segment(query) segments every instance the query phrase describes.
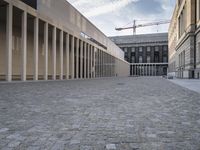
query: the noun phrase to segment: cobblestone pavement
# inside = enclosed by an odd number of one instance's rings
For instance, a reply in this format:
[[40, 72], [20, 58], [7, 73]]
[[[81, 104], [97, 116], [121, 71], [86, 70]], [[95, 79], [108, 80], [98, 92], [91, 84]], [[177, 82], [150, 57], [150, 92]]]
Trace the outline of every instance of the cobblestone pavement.
[[200, 94], [188, 90], [166, 80], [158, 77], [148, 77], [150, 78], [141, 77], [135, 78], [131, 77], [129, 78], [113, 78], [84, 80], [44, 82], [10, 83], [0, 83], [0, 149], [10, 150], [11, 149], [21, 150], [25, 149], [30, 150], [46, 149], [55, 150], [105, 150], [178, 150], [200, 150]]

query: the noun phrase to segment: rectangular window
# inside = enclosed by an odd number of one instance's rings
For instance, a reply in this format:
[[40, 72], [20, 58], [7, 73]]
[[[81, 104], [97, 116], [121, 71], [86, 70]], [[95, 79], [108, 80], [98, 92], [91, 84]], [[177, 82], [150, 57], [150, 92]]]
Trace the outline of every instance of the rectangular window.
[[167, 46], [164, 46], [163, 49], [166, 53], [167, 50]]
[[35, 9], [37, 9], [37, 0], [20, 0], [31, 7]]
[[139, 63], [143, 63], [143, 57], [141, 56], [139, 56]]
[[198, 44], [198, 54], [199, 58], [198, 56], [199, 60], [198, 62], [200, 62], [200, 41]]
[[132, 47], [131, 52], [135, 52], [135, 47]]
[[147, 56], [147, 63], [150, 63], [151, 61], [151, 57], [149, 56]]
[[147, 52], [150, 52], [151, 51], [151, 47], [147, 47]]
[[143, 48], [141, 47], [139, 47], [139, 52], [142, 52], [143, 50]]
[[156, 53], [157, 52], [159, 51], [159, 47], [157, 45], [155, 48]]
[[127, 53], [127, 48], [124, 48], [124, 52]]
[[168, 62], [167, 57], [168, 56], [164, 56], [163, 59], [163, 63], [167, 63]]
[[135, 56], [132, 56], [132, 61], [131, 59], [132, 63], [135, 63]]

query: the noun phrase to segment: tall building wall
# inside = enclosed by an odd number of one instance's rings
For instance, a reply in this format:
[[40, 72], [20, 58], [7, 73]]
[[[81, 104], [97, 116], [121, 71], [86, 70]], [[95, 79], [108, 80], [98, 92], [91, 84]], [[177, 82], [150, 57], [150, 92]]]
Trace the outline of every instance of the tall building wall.
[[[175, 63], [175, 69], [169, 71], [171, 72], [175, 72], [177, 78], [199, 78], [199, 63], [198, 65], [199, 57], [199, 50], [200, 48], [198, 42], [199, 44], [199, 24], [200, 10], [199, 8], [200, 4], [199, 0], [177, 0], [175, 10], [174, 8], [174, 13], [169, 29], [169, 41], [170, 53], [169, 52], [170, 60], [170, 64]], [[177, 40], [174, 40], [174, 36], [177, 36]]]
[[[78, 79], [85, 78], [121, 76], [129, 76], [129, 63], [123, 59], [124, 54], [122, 50], [109, 39], [74, 8], [69, 3], [64, 0], [56, 1], [52, 0], [44, 1], [37, 1], [37, 8], [32, 7], [31, 4], [27, 5], [26, 1], [12, 0], [1, 0], [0, 3], [1, 8], [0, 11], [0, 58], [0, 79], [9, 81], [16, 80], [48, 80], [65, 79], [74, 78]], [[99, 76], [97, 73], [97, 66], [99, 66]], [[124, 66], [123, 70], [122, 68], [118, 66]]]

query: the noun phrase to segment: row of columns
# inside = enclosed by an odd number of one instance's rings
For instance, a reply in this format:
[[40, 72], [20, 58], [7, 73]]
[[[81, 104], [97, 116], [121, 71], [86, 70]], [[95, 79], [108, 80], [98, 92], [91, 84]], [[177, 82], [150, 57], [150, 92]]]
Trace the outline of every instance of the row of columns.
[[96, 76], [99, 77], [110, 77], [115, 75], [115, 73], [113, 72], [115, 72], [114, 68], [115, 60], [114, 62], [115, 58], [114, 57], [107, 53], [98, 49], [97, 48], [96, 59], [97, 59], [96, 62], [95, 69], [96, 67], [95, 71], [96, 69]]
[[[130, 71], [131, 69], [130, 75], [133, 76], [154, 76], [161, 75], [161, 70], [160, 70], [162, 65], [158, 64], [131, 64], [131, 66]], [[156, 68], [159, 67], [158, 69]]]
[[[69, 79], [70, 74], [72, 78], [95, 78], [95, 54], [96, 48], [90, 44], [76, 37], [65, 32], [61, 28], [60, 31], [59, 42], [60, 40], [60, 63], [59, 61], [60, 67], [60, 72], [59, 79], [63, 80], [63, 60], [65, 56], [66, 62], [66, 79]], [[6, 59], [7, 68], [6, 75], [6, 81], [12, 81], [12, 46], [13, 24], [13, 5], [9, 2], [6, 7], [6, 50], [7, 54]], [[21, 80], [26, 82], [27, 72], [27, 16], [27, 12], [23, 10], [22, 14], [21, 47], [22, 48], [21, 67]], [[34, 35], [33, 44], [34, 58], [33, 79], [38, 81], [38, 60], [39, 38], [39, 19], [36, 15], [34, 18]], [[48, 80], [48, 55], [49, 37], [48, 33], [49, 29], [49, 23], [45, 21], [44, 26], [44, 80]], [[56, 81], [56, 70], [57, 40], [57, 27], [53, 25], [52, 34], [52, 65], [52, 79]], [[63, 55], [64, 34], [66, 38], [65, 44], [66, 42], [66, 56]], [[76, 70], [73, 68], [76, 60]], [[71, 44], [71, 54], [69, 53], [70, 49]], [[75, 54], [75, 48], [76, 46], [76, 57]], [[71, 35], [71, 41], [69, 40]], [[71, 62], [69, 61], [71, 56]], [[79, 54], [79, 49], [80, 51], [80, 57]], [[74, 42], [76, 38], [76, 43]], [[82, 73], [84, 69], [84, 74]], [[84, 53], [83, 51], [84, 48]], [[103, 61], [103, 56], [102, 59]]]

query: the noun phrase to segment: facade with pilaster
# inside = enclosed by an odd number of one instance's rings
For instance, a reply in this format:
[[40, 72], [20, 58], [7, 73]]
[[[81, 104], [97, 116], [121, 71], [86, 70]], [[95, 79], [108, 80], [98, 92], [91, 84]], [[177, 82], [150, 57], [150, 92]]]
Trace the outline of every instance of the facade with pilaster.
[[61, 0], [57, 1], [53, 0], [0, 0], [0, 80], [12, 81], [13, 80], [20, 80], [24, 81], [29, 80], [51, 80], [76, 79], [102, 77], [123, 76], [129, 76], [129, 63], [124, 60], [124, 52], [117, 46], [70, 4], [65, 0]]
[[177, 0], [172, 19], [169, 29], [169, 66], [173, 66], [174, 67], [170, 67], [169, 71], [170, 73], [174, 73], [176, 77], [181, 78], [200, 78], [200, 31], [200, 1], [198, 0]]
[[112, 41], [116, 43], [125, 53], [125, 60], [129, 62], [130, 64], [130, 75], [135, 76], [135, 75], [144, 76], [158, 76], [165, 75], [167, 74], [168, 60], [168, 34], [166, 33], [157, 33], [155, 34], [148, 34], [134, 35], [122, 36], [110, 37]]

